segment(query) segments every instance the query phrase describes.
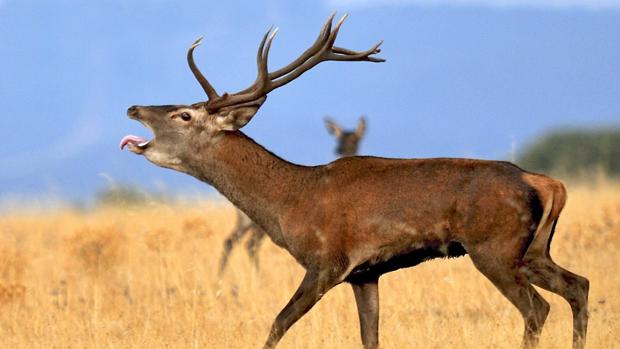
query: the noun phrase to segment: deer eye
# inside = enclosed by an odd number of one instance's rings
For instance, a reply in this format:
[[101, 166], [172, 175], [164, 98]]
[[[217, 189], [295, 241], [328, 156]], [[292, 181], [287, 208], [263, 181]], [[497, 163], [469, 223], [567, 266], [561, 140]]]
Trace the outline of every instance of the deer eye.
[[186, 122], [191, 120], [191, 115], [189, 113], [185, 112], [184, 112], [180, 114], [181, 119]]

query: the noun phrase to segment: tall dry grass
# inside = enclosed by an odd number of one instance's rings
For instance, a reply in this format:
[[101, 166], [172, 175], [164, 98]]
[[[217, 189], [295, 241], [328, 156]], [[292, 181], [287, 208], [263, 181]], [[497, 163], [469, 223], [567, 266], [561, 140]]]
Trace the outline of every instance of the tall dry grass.
[[[241, 249], [233, 254], [228, 274], [221, 285], [217, 284], [216, 271], [223, 238], [232, 228], [235, 217], [233, 209], [227, 204], [203, 202], [195, 205], [148, 205], [132, 208], [108, 208], [80, 214], [69, 210], [44, 213], [14, 212], [0, 217], [0, 347], [5, 348], [260, 348], [266, 336], [272, 320], [292, 294], [302, 276], [302, 270], [285, 252], [267, 243], [261, 253], [262, 268], [256, 272]], [[435, 260], [416, 267], [386, 275], [381, 280], [381, 340], [383, 348], [481, 348], [518, 347], [522, 331], [522, 321], [518, 313], [471, 264], [467, 257], [453, 260]], [[620, 272], [620, 184], [605, 183], [597, 185], [570, 185], [568, 205], [559, 223], [552, 250], [555, 260], [569, 269], [587, 277], [591, 280], [589, 348], [620, 348]], [[352, 293], [347, 285], [340, 285], [325, 296], [315, 308], [290, 330], [281, 343], [281, 348], [356, 348], [360, 346], [357, 319]], [[540, 291], [553, 306], [540, 342], [543, 348], [569, 348], [571, 340], [571, 318], [569, 306], [556, 295]]]

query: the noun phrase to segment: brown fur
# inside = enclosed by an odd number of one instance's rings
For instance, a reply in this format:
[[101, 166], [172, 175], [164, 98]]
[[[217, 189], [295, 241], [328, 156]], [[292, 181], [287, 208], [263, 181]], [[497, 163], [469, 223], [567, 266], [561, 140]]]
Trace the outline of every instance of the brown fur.
[[[266, 233], [244, 213], [237, 209], [237, 221], [233, 230], [224, 241], [218, 273], [221, 279], [227, 266], [230, 255], [233, 249], [247, 233], [251, 233], [246, 245], [246, 251], [255, 266], [258, 270], [259, 264], [258, 252]], [[356, 130], [345, 130], [333, 120], [329, 119], [324, 119], [329, 133], [333, 135], [337, 143], [335, 154], [340, 157], [353, 156], [357, 154], [360, 142], [364, 135], [366, 127], [366, 122], [363, 116], [359, 118]]]

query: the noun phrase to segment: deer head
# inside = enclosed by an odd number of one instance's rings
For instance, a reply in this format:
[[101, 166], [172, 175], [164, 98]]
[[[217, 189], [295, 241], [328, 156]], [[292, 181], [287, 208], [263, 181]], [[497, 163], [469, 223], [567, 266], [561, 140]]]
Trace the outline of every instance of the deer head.
[[235, 93], [225, 93], [220, 95], [198, 69], [193, 58], [193, 51], [202, 42], [202, 38], [195, 41], [188, 50], [187, 58], [190, 69], [208, 96], [208, 100], [190, 105], [133, 106], [128, 109], [127, 116], [142, 123], [154, 133], [154, 138], [150, 140], [131, 135], [124, 137], [120, 144], [121, 149], [126, 146], [130, 151], [143, 156], [157, 165], [189, 173], [186, 160], [198, 152], [202, 153], [218, 140], [223, 133], [240, 129], [250, 121], [265, 101], [269, 92], [290, 82], [323, 61], [358, 61], [381, 62], [385, 60], [372, 56], [380, 52], [381, 41], [365, 51], [355, 51], [333, 46], [340, 28], [347, 16], [343, 16], [332, 30], [333, 13], [323, 26], [317, 39], [304, 53], [287, 65], [273, 72], [268, 71], [269, 50], [278, 29], [269, 29], [263, 37], [258, 49], [257, 58], [258, 73], [255, 81], [247, 88]]
[[336, 122], [329, 118], [325, 118], [325, 122], [328, 132], [335, 137], [337, 141], [336, 154], [341, 157], [352, 156], [357, 154], [360, 142], [364, 135], [366, 127], [366, 120], [362, 115], [358, 121], [357, 127], [354, 131], [348, 130], [343, 130]]

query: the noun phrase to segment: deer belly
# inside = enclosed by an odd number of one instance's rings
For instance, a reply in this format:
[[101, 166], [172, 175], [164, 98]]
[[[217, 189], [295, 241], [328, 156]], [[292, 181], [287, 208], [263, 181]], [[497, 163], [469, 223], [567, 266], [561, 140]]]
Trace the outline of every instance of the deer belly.
[[386, 248], [380, 249], [376, 255], [353, 268], [345, 280], [351, 282], [359, 282], [365, 279], [374, 278], [386, 273], [403, 268], [411, 267], [431, 259], [443, 257], [457, 257], [465, 255], [467, 253], [462, 244], [456, 241], [440, 242], [433, 241], [425, 245], [419, 245], [407, 250], [396, 251], [392, 251]]

